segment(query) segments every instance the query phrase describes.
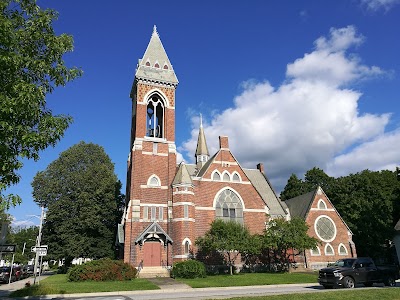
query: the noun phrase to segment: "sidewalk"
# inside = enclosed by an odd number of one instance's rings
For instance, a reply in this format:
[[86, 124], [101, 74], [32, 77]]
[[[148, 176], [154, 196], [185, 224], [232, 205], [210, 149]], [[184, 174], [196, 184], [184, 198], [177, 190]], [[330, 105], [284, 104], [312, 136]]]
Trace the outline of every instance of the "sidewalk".
[[[11, 284], [6, 283], [0, 284], [0, 297], [6, 297], [13, 291], [15, 291], [24, 288], [26, 283], [29, 282], [33, 285], [34, 281], [34, 276], [27, 278], [10, 283]], [[41, 276], [36, 278], [36, 279], [37, 284], [40, 280], [42, 280], [46, 278], [51, 275], [42, 274]]]

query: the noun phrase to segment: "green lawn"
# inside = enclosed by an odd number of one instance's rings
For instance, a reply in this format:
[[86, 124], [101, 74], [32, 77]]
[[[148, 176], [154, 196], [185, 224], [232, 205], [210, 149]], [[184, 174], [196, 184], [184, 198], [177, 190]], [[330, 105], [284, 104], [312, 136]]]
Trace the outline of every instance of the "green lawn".
[[317, 284], [317, 274], [289, 273], [244, 273], [246, 274], [228, 275], [223, 275], [209, 276], [205, 278], [189, 279], [175, 279], [178, 281], [186, 284], [194, 288], [217, 287], [240, 286], [263, 285], [285, 284], [304, 283], [313, 283]]
[[58, 294], [88, 293], [95, 292], [129, 291], [138, 290], [150, 290], [159, 289], [159, 287], [145, 279], [138, 278], [131, 281], [115, 281], [97, 282], [93, 281], [77, 282], [68, 282], [65, 274], [60, 274], [56, 275], [53, 275], [41, 281], [39, 285], [29, 287], [11, 293], [10, 297], [16, 297], [37, 295]]
[[294, 300], [292, 299], [301, 300], [377, 300], [375, 299], [384, 300], [400, 300], [400, 288], [377, 288], [375, 289], [352, 289], [354, 290], [343, 289], [335, 291], [326, 292], [306, 293], [303, 294], [299, 293], [295, 294], [279, 295], [266, 296], [254, 297], [248, 297], [232, 298], [229, 300]]

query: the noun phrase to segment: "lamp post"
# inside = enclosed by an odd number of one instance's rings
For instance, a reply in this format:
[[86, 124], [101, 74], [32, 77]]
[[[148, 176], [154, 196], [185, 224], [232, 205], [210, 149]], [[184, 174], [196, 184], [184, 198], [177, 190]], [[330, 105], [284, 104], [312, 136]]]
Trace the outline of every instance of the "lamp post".
[[[39, 232], [36, 241], [36, 246], [37, 248], [40, 247], [41, 241], [42, 229], [44, 217], [44, 208], [42, 205], [41, 210], [41, 214], [40, 221]], [[37, 273], [38, 259], [39, 257], [38, 252], [37, 250], [35, 255], [34, 272], [34, 284], [36, 284]], [[40, 269], [39, 271], [39, 277], [40, 275]]]

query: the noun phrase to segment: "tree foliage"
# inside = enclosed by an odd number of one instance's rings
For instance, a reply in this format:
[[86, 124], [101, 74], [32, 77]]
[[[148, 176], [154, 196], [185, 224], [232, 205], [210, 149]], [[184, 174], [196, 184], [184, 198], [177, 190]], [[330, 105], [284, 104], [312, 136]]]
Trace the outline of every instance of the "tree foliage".
[[233, 274], [233, 267], [238, 256], [248, 249], [248, 242], [250, 238], [250, 234], [247, 228], [237, 222], [231, 221], [226, 222], [220, 219], [217, 219], [212, 222], [210, 230], [202, 237], [199, 237], [196, 241], [196, 245], [203, 251], [211, 252], [216, 251], [223, 253], [224, 258], [229, 266], [231, 275]]
[[267, 225], [267, 228], [264, 232], [262, 243], [262, 251], [267, 257], [267, 263], [271, 265], [272, 264], [278, 266], [278, 270], [288, 270], [290, 261], [295, 260], [294, 257], [307, 249], [313, 249], [318, 245], [318, 241], [316, 238], [308, 236], [307, 232], [309, 227], [303, 219], [295, 217], [288, 221], [282, 218], [274, 219], [270, 220]]
[[11, 228], [10, 234], [8, 235], [7, 242], [9, 244], [13, 244], [17, 245], [16, 250], [17, 250], [15, 254], [14, 262], [18, 263], [27, 264], [29, 260], [34, 258], [35, 254], [31, 252], [31, 247], [36, 244], [36, 240], [39, 230], [37, 226], [33, 226], [29, 227], [21, 227]]
[[105, 257], [113, 257], [115, 238], [122, 197], [120, 193], [121, 185], [114, 173], [114, 166], [110, 159], [101, 146], [90, 143], [80, 142], [65, 151], [43, 171], [37, 173], [32, 183], [34, 200], [38, 204], [47, 208], [47, 214], [43, 229], [43, 241], [49, 245], [49, 255], [57, 259], [65, 258], [67, 263], [75, 257], [82, 257], [95, 259]]
[[22, 159], [39, 159], [39, 152], [49, 146], [54, 146], [72, 121], [71, 117], [62, 115], [53, 115], [52, 111], [46, 106], [46, 96], [58, 86], [64, 86], [68, 82], [81, 75], [81, 70], [77, 68], [68, 68], [62, 58], [65, 53], [73, 50], [73, 37], [65, 34], [56, 35], [52, 26], [53, 21], [57, 19], [57, 12], [50, 9], [43, 10], [37, 5], [35, 0], [0, 0], [0, 147], [0, 197], [1, 205], [8, 208], [10, 204], [15, 205], [22, 200], [16, 195], [5, 195], [4, 191], [10, 186], [19, 182], [20, 177], [17, 172], [22, 166]]
[[376, 258], [383, 258], [385, 251], [385, 241], [393, 239], [394, 233], [394, 227], [400, 216], [400, 183], [397, 177], [397, 173], [388, 170], [376, 172], [367, 170], [354, 174], [337, 178], [330, 177], [321, 170], [314, 168], [306, 172], [304, 180], [296, 179], [293, 174], [289, 179], [281, 196], [284, 200], [298, 196], [313, 190], [318, 186], [322, 187], [329, 198], [346, 223], [354, 234], [353, 239], [357, 248], [357, 254], [360, 256], [370, 256]]
[[300, 179], [294, 174], [291, 175], [283, 191], [280, 196], [282, 200], [285, 200], [293, 198], [315, 190], [318, 186], [322, 187], [325, 192], [330, 189], [335, 179], [329, 176], [322, 170], [318, 168], [314, 167], [306, 172], [303, 180]]

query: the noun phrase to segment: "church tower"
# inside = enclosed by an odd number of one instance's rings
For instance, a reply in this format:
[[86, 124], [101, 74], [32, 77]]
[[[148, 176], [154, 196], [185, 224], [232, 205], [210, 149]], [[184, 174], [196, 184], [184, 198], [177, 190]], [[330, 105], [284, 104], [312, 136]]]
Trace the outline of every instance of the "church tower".
[[178, 80], [160, 39], [155, 25], [152, 35], [142, 59], [138, 62], [131, 92], [132, 104], [132, 117], [130, 147], [128, 162], [126, 200], [127, 205], [126, 210], [124, 228], [125, 232], [124, 247], [124, 261], [136, 267], [159, 266], [171, 264], [172, 255], [170, 247], [172, 243], [170, 222], [172, 217], [172, 185], [176, 172], [175, 117], [175, 90], [178, 84]]

